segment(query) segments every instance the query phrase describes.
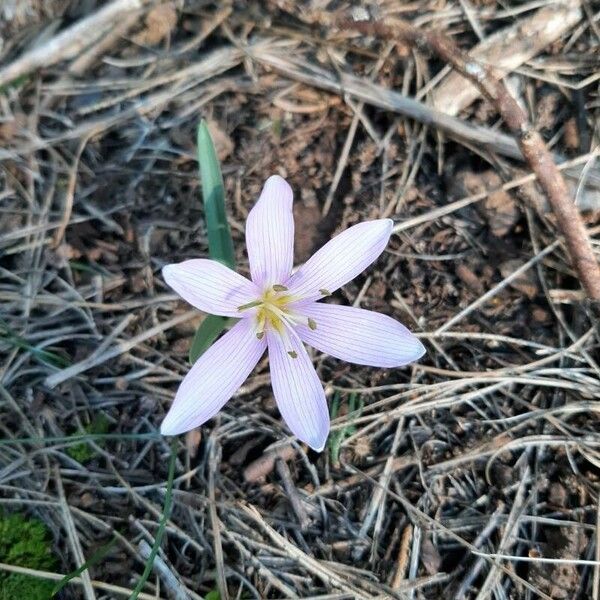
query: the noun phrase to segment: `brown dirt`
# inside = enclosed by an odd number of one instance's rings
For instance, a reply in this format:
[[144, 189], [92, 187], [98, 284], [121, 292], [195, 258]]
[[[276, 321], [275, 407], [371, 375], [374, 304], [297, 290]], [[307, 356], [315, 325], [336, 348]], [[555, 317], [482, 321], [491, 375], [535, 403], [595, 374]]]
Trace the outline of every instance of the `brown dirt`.
[[[584, 600], [591, 598], [600, 574], [590, 562], [597, 558], [599, 345], [597, 324], [560, 245], [520, 277], [505, 284], [506, 278], [560, 236], [535, 187], [502, 190], [502, 185], [526, 174], [523, 164], [468, 143], [459, 143], [406, 117], [303, 83], [241, 53], [231, 68], [189, 73], [212, 53], [262, 43], [283, 57], [339, 75], [346, 72], [415, 97], [444, 66], [425, 53], [319, 28], [318, 7], [341, 10], [341, 3], [240, 2], [232, 4], [192, 1], [149, 5], [134, 25], [94, 59], [80, 76], [67, 75], [71, 60], [44, 68], [0, 92], [0, 496], [7, 509], [36, 514], [52, 528], [63, 574], [79, 567], [60, 502], [60, 479], [85, 559], [115, 535], [118, 543], [90, 572], [92, 579], [133, 590], [144, 570], [139, 541], [154, 542], [164, 503], [171, 444], [156, 431], [188, 366], [187, 352], [200, 315], [173, 326], [163, 325], [190, 308], [173, 296], [160, 275], [162, 265], [208, 253], [195, 154], [195, 130], [200, 117], [208, 120], [222, 162], [229, 213], [240, 273], [248, 272], [242, 228], [267, 176], [279, 172], [295, 190], [296, 258], [300, 263], [332, 235], [360, 221], [386, 215], [402, 227], [373, 267], [334, 295], [333, 302], [354, 303], [395, 317], [421, 336], [429, 352], [419, 364], [392, 370], [362, 368], [314, 353], [315, 364], [332, 406], [339, 404], [327, 450], [318, 455], [290, 438], [273, 401], [266, 357], [221, 414], [195, 433], [177, 438], [173, 505], [157, 561], [172, 575], [170, 580], [155, 566], [143, 592], [162, 598], [174, 597], [174, 584], [190, 598], [202, 598], [226, 580], [221, 598], [355, 598], [474, 599], [484, 589], [487, 598]], [[596, 72], [597, 25], [585, 13], [580, 23], [513, 78], [521, 100], [555, 151], [585, 161], [599, 116], [596, 82], [577, 90], [576, 84]], [[55, 2], [10, 22], [0, 13], [2, 65], [26, 51], [56, 16], [65, 15], [60, 30], [101, 5]], [[449, 31], [466, 49], [478, 42], [462, 3], [422, 2], [409, 4], [379, 3], [378, 10], [401, 10], [403, 18]], [[486, 35], [527, 16], [520, 3], [469, 2]], [[45, 380], [60, 369], [132, 340], [132, 348], [50, 388]], [[100, 414], [106, 419], [110, 439], [97, 439], [88, 459], [78, 462], [64, 436], [87, 432]], [[490, 106], [482, 99], [460, 113], [467, 124], [503, 130]], [[356, 111], [363, 111], [328, 214], [323, 211]], [[480, 201], [415, 225], [410, 221], [480, 191], [488, 194]], [[76, 173], [72, 211], [67, 192], [80, 142], [89, 134]], [[590, 210], [585, 217], [597, 245], [599, 214]], [[61, 597], [84, 598], [82, 586], [71, 582]], [[64, 218], [68, 227], [57, 245], [54, 236]], [[484, 303], [473, 304], [494, 287], [497, 292]], [[142, 340], [144, 332], [161, 325], [158, 334]], [[96, 589], [97, 598], [123, 596]], [[445, 325], [467, 308], [460, 321]]]

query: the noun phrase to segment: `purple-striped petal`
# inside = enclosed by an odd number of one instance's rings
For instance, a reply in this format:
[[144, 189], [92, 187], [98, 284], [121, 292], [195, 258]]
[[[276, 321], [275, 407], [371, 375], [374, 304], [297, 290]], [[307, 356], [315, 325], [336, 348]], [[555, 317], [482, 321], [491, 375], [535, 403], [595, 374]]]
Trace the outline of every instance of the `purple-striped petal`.
[[279, 176], [275, 175], [268, 178], [264, 185], [263, 189], [258, 201], [250, 212], [246, 224], [246, 241], [251, 275], [254, 282], [261, 287], [277, 284], [281, 285], [288, 279], [293, 266], [294, 224], [292, 208], [293, 196], [291, 188], [284, 179]]
[[371, 263], [377, 259], [387, 245], [392, 229], [393, 223], [389, 218], [361, 223], [353, 226], [336, 236], [315, 253], [297, 272], [293, 274], [286, 284], [292, 294], [307, 300], [315, 300], [333, 292], [365, 270]]
[[325, 444], [329, 430], [329, 414], [324, 392], [315, 370], [304, 346], [295, 333], [286, 329], [284, 336], [271, 330], [267, 334], [270, 366], [273, 391], [281, 414], [291, 431], [301, 440], [317, 451], [321, 451]]
[[256, 365], [265, 350], [266, 341], [257, 339], [252, 319], [242, 319], [228, 332], [214, 344], [197, 360], [180, 385], [173, 403], [161, 425], [161, 434], [166, 435], [176, 435], [190, 430], [204, 423], [215, 415], [242, 384]]
[[218, 262], [207, 259], [193, 259], [176, 264], [166, 265], [162, 271], [166, 283], [172, 288], [185, 300], [198, 309], [211, 314], [236, 317], [243, 316], [237, 308], [256, 300], [261, 293], [252, 282]]
[[[423, 344], [402, 324], [390, 317], [379, 313], [353, 307], [319, 303], [312, 303], [301, 307], [298, 311], [306, 318], [306, 324], [297, 325], [296, 330], [303, 341], [323, 352], [348, 362], [364, 365], [388, 368], [401, 366], [419, 359], [426, 352]], [[311, 321], [309, 328], [308, 324], [309, 317]]]

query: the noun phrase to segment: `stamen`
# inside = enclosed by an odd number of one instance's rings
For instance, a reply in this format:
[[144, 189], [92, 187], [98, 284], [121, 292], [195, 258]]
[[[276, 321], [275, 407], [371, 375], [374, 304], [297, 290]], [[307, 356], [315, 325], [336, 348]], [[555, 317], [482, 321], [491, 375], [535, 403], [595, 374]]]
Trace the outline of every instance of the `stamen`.
[[290, 357], [294, 359], [297, 359], [298, 356], [296, 352], [292, 350], [287, 352]]
[[330, 296], [331, 294], [332, 293], [327, 290], [328, 289], [322, 288], [318, 291], [324, 296]]
[[285, 286], [278, 284], [276, 284], [272, 286], [272, 288], [275, 292], [279, 292], [288, 291], [288, 288]]
[[317, 329], [317, 325], [316, 321], [309, 317], [308, 320], [308, 327], [313, 331]]
[[264, 331], [260, 331], [256, 333], [256, 336], [258, 340], [262, 340], [265, 334], [265, 332]]
[[278, 317], [284, 322], [292, 325], [294, 324], [292, 316], [287, 313], [275, 305], [270, 303], [266, 306], [268, 306], [268, 310]]
[[237, 308], [238, 311], [244, 311], [244, 310], [258, 306], [262, 304], [262, 300], [256, 300], [243, 305], [242, 305]]

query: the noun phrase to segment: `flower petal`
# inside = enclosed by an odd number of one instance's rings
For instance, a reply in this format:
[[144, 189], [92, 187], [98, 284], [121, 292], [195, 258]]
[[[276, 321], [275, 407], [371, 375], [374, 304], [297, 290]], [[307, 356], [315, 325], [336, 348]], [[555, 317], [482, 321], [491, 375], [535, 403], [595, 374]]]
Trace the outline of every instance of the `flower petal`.
[[236, 317], [242, 316], [238, 308], [257, 299], [260, 293], [254, 284], [242, 276], [216, 261], [207, 259], [194, 259], [175, 264], [166, 265], [162, 271], [163, 277], [167, 284], [172, 288], [185, 300], [198, 309], [211, 314]]
[[391, 317], [375, 312], [353, 307], [319, 303], [312, 303], [301, 307], [298, 312], [311, 319], [313, 328], [303, 324], [297, 326], [297, 332], [303, 341], [323, 352], [343, 360], [358, 364], [387, 368], [401, 366], [418, 359], [426, 352], [423, 344], [405, 327]]
[[353, 226], [336, 236], [315, 253], [297, 272], [293, 274], [286, 284], [292, 294], [306, 300], [315, 300], [333, 292], [365, 270], [381, 254], [388, 242], [392, 229], [393, 223], [389, 218], [360, 223]]
[[264, 185], [263, 189], [258, 201], [250, 212], [246, 224], [246, 241], [252, 280], [261, 287], [276, 284], [282, 284], [288, 279], [293, 266], [294, 224], [292, 208], [293, 196], [291, 188], [282, 177], [275, 175], [268, 178]]
[[266, 342], [256, 338], [254, 325], [251, 319], [241, 319], [235, 326], [214, 344], [197, 360], [180, 385], [173, 403], [161, 425], [161, 434], [166, 435], [176, 435], [190, 430], [204, 423], [216, 414], [242, 384], [256, 365], [265, 350]]
[[[291, 431], [301, 440], [317, 451], [322, 451], [329, 432], [329, 413], [323, 389], [308, 354], [301, 341], [293, 331], [285, 330], [285, 336], [271, 330], [267, 332], [267, 336], [272, 385], [274, 393], [280, 412]], [[295, 353], [295, 357], [290, 356], [290, 352]]]

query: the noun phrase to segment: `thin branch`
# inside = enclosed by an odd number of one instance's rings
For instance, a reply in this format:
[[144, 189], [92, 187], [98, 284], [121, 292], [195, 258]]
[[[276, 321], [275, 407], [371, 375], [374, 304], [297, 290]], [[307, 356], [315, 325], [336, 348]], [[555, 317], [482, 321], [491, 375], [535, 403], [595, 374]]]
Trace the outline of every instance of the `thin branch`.
[[379, 20], [355, 20], [344, 18], [336, 23], [343, 28], [355, 30], [367, 35], [373, 35], [386, 39], [401, 40], [432, 51], [478, 87], [482, 94], [490, 100], [516, 138], [522, 153], [536, 176], [547, 197], [565, 241], [574, 268], [588, 296], [594, 300], [600, 300], [600, 268], [594, 254], [585, 226], [577, 208], [569, 193], [565, 182], [541, 136], [529, 122], [527, 116], [509, 92], [502, 80], [496, 79], [492, 69], [474, 59], [464, 52], [448, 37], [440, 33], [421, 30], [400, 19], [386, 18]]

